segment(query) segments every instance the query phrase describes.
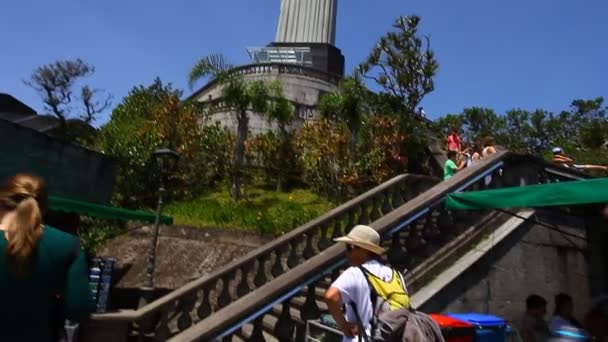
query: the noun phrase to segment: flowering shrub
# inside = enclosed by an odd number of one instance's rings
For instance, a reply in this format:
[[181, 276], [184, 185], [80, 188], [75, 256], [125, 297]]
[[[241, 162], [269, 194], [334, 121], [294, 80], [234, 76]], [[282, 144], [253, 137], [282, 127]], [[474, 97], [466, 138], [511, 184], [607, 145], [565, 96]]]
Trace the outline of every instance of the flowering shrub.
[[341, 199], [346, 193], [345, 181], [348, 174], [349, 162], [348, 142], [349, 138], [348, 132], [344, 127], [336, 125], [330, 121], [326, 119], [322, 120], [306, 123], [299, 133], [295, 140], [296, 151], [304, 173], [304, 181], [316, 192], [331, 199], [336, 200]]
[[288, 190], [286, 185], [293, 185], [300, 183], [299, 179], [301, 172], [294, 150], [293, 134], [282, 132], [287, 135], [281, 139], [280, 135], [270, 131], [269, 132], [257, 135], [249, 139], [246, 143], [246, 154], [249, 166], [259, 171], [264, 181], [269, 185], [274, 185], [278, 191]]
[[405, 140], [404, 134], [400, 131], [397, 119], [390, 117], [382, 116], [384, 117], [371, 117], [364, 125], [362, 131], [362, 140], [360, 145], [359, 160], [357, 164], [357, 168], [362, 176], [373, 185], [378, 185], [403, 172], [406, 170], [408, 160], [402, 150]]

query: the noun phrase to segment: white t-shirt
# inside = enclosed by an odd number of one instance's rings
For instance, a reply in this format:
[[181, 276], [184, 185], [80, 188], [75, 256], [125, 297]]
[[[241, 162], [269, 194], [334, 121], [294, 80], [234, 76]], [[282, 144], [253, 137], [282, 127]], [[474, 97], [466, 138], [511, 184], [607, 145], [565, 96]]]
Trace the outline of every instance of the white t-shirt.
[[[356, 316], [353, 314], [351, 303], [355, 303], [364, 326], [368, 335], [370, 334], [370, 323], [373, 313], [369, 286], [364, 274], [358, 267], [348, 267], [334, 282], [331, 286], [340, 290], [342, 304], [346, 306], [346, 320], [353, 324], [357, 324]], [[375, 260], [369, 260], [362, 265], [363, 267], [376, 276], [386, 281], [390, 281], [394, 272], [390, 267], [386, 266]], [[342, 342], [355, 342], [359, 341], [358, 336], [352, 339], [344, 337]]]

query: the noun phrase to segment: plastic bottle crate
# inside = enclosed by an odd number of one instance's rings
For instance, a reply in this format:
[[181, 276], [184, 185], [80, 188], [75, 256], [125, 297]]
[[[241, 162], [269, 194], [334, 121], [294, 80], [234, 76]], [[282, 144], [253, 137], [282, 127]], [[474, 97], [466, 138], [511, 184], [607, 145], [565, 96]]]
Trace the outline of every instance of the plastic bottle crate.
[[471, 323], [458, 319], [446, 315], [438, 314], [429, 314], [430, 317], [438, 324], [441, 329], [442, 334], [446, 342], [473, 342], [475, 338], [475, 328]]

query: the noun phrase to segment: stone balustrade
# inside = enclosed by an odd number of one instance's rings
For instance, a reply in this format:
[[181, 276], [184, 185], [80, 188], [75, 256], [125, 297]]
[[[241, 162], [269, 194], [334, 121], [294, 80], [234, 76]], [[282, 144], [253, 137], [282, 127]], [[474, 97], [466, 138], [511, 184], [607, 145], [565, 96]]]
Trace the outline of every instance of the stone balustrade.
[[[406, 202], [402, 199], [392, 200], [393, 196], [371, 196], [369, 200], [364, 200], [365, 195], [359, 199], [361, 204], [351, 206], [338, 217], [330, 213], [335, 219], [323, 223], [317, 222], [315, 230], [297, 233], [298, 237], [273, 244], [272, 252], [268, 250], [219, 277], [222, 281], [213, 288], [198, 289], [199, 298], [205, 298], [210, 291], [215, 291], [218, 296], [215, 305], [206, 305], [198, 323], [193, 324], [191, 316], [192, 304], [180, 310], [174, 307], [173, 312], [181, 312], [182, 322], [177, 329], [183, 332], [174, 336], [170, 341], [230, 341], [234, 340], [266, 341], [265, 336], [271, 336], [278, 341], [304, 341], [305, 321], [318, 318], [321, 312], [318, 304], [319, 292], [346, 267], [343, 246], [337, 244], [331, 245], [330, 237], [342, 235], [346, 229], [357, 223], [368, 223], [379, 231], [388, 250], [386, 257], [388, 262], [398, 269], [411, 269], [415, 277], [422, 262], [484, 217], [492, 215], [493, 211], [451, 212], [444, 208], [443, 201], [448, 194], [454, 192], [527, 185], [579, 179], [585, 177], [574, 171], [551, 165], [540, 159], [501, 151], [472, 168], [464, 170], [452, 178], [437, 185], [413, 199]], [[169, 336], [170, 311], [164, 311], [156, 328], [161, 328], [155, 337], [159, 341]], [[255, 278], [246, 281], [249, 274], [243, 276], [249, 268], [256, 271]], [[230, 282], [235, 282], [236, 292], [230, 293]], [[267, 264], [265, 270], [259, 264], [261, 259]], [[397, 210], [393, 205], [404, 202]], [[367, 203], [366, 210], [362, 209], [362, 203]], [[384, 209], [388, 197], [390, 204]], [[193, 298], [182, 301], [192, 303]]]
[[235, 303], [238, 299], [255, 291], [323, 252], [333, 244], [332, 238], [343, 235], [356, 223], [369, 223], [391, 212], [438, 182], [435, 178], [424, 176], [406, 174], [397, 177], [351, 200], [316, 219], [284, 235], [205, 277], [192, 282], [153, 302], [135, 311], [94, 315], [86, 335], [88, 341], [97, 341], [95, 331], [105, 331], [110, 327], [120, 333], [111, 340], [124, 341], [128, 335], [143, 340], [149, 338], [159, 341], [163, 341], [210, 317]]

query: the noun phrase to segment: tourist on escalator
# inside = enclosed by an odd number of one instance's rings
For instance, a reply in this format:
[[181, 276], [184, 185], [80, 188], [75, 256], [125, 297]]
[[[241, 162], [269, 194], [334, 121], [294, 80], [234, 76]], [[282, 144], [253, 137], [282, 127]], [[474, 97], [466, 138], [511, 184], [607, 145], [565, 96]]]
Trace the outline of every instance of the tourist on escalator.
[[446, 150], [448, 151], [452, 151], [461, 152], [462, 148], [462, 141], [460, 136], [459, 135], [459, 129], [455, 126], [450, 133], [448, 135], [446, 139], [447, 141], [446, 146]]
[[62, 312], [68, 320], [77, 322], [86, 318], [95, 308], [88, 285], [86, 260], [75, 237], [43, 224], [42, 219], [47, 206], [47, 195], [45, 183], [41, 178], [22, 174], [9, 179], [0, 190], [0, 233], [0, 247], [3, 251], [0, 255], [0, 336], [2, 341], [27, 341], [48, 342], [58, 340], [57, 331], [62, 328], [63, 322], [56, 322], [57, 312]]
[[466, 162], [462, 160], [459, 160], [459, 153], [455, 151], [448, 151], [447, 154], [448, 159], [444, 165], [444, 180], [448, 180], [453, 176], [459, 171], [466, 167]]
[[[343, 342], [357, 341], [361, 332], [359, 325], [364, 326], [366, 336], [371, 334], [371, 321], [374, 316], [371, 299], [372, 291], [367, 276], [371, 276], [386, 282], [400, 282], [401, 290], [409, 309], [409, 299], [403, 278], [399, 273], [390, 267], [383, 264], [380, 257], [385, 251], [380, 245], [380, 237], [377, 231], [371, 227], [362, 225], [357, 225], [346, 236], [335, 239], [335, 241], [345, 243], [347, 256], [350, 267], [342, 273], [331, 285], [324, 295], [330, 313], [344, 336]], [[345, 307], [346, 312], [342, 313], [342, 306]]]
[[482, 158], [486, 158], [493, 154], [497, 153], [497, 151], [495, 145], [495, 141], [494, 137], [490, 136], [488, 136], [484, 138], [483, 142], [482, 157]]
[[564, 150], [560, 147], [556, 147], [552, 149], [553, 156], [552, 159], [553, 163], [566, 167], [570, 168], [574, 168], [580, 170], [595, 170], [608, 171], [608, 166], [591, 164], [575, 164], [573, 159], [565, 154]]

